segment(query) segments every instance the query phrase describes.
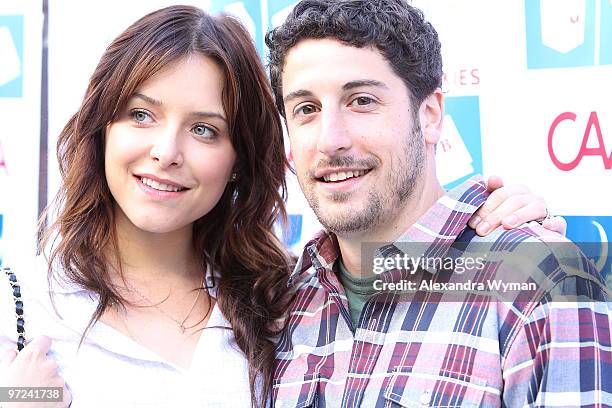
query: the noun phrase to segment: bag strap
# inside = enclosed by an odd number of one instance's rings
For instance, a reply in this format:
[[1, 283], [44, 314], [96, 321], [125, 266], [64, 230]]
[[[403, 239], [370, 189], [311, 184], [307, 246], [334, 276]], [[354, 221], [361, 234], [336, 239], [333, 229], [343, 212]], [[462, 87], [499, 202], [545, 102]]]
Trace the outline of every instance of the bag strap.
[[24, 348], [25, 344], [25, 322], [23, 312], [23, 302], [21, 296], [21, 290], [16, 276], [9, 267], [3, 267], [2, 270], [6, 275], [11, 286], [12, 290], [13, 298], [15, 306], [16, 327], [17, 335], [17, 350], [20, 351]]

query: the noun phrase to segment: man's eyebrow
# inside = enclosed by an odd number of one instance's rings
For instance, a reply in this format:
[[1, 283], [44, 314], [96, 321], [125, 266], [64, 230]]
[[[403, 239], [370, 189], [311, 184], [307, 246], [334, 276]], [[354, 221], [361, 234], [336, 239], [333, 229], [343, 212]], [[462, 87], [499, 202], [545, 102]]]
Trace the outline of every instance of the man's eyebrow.
[[285, 104], [289, 102], [294, 99], [302, 97], [308, 97], [313, 96], [313, 93], [307, 90], [298, 90], [290, 93], [282, 99]]
[[[343, 91], [349, 90], [360, 87], [370, 86], [388, 89], [388, 86], [384, 83], [380, 81], [364, 79], [365, 80], [356, 80], [345, 83], [342, 87]], [[302, 97], [309, 97], [313, 96], [313, 93], [307, 90], [298, 90], [290, 93], [284, 97], [283, 101], [285, 104], [289, 102], [294, 99]]]
[[367, 80], [363, 79], [365, 80], [356, 80], [345, 83], [342, 88], [344, 91], [349, 90], [360, 87], [368, 86], [372, 86], [381, 88], [388, 89], [388, 87], [385, 83], [375, 80]]
[[[208, 111], [196, 111], [188, 114], [193, 117], [217, 118], [218, 118], [224, 121], [227, 121], [224, 115], [216, 112]], [[133, 94], [133, 97], [143, 100], [146, 102], [159, 107], [163, 106], [163, 102], [148, 96], [137, 92]]]

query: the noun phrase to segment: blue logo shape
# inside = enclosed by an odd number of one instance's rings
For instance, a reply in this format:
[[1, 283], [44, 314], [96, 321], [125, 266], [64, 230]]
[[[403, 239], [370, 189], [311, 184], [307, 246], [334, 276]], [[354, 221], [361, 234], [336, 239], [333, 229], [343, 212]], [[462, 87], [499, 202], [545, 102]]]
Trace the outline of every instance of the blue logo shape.
[[270, 29], [271, 29], [283, 23], [289, 13], [298, 2], [297, 0], [277, 0], [273, 1], [268, 1], [268, 25]]
[[[468, 174], [463, 174], [458, 178], [444, 185], [444, 188], [451, 189], [465, 181], [476, 174], [482, 174], [483, 170], [481, 143], [481, 132], [480, 121], [479, 100], [479, 96], [459, 96], [445, 98], [445, 104], [446, 114], [450, 116], [471, 157], [471, 163], [472, 171]], [[443, 148], [439, 143], [438, 149]]]
[[604, 65], [612, 64], [612, 1], [602, 0], [601, 10], [600, 37], [600, 64]]
[[612, 288], [612, 248], [608, 245], [612, 236], [612, 216], [564, 216], [568, 223], [567, 237], [577, 244], [589, 258], [591, 258], [604, 279], [607, 283], [608, 287]]
[[[578, 67], [608, 64], [612, 64], [612, 6], [609, 0], [575, 0], [567, 2], [560, 2], [556, 0], [525, 0], [526, 33], [527, 49], [527, 64], [529, 69], [574, 67]], [[596, 49], [596, 36], [599, 36], [600, 47]], [[600, 8], [598, 13], [596, 2], [600, 2]], [[596, 54], [600, 55], [597, 62]], [[595, 32], [598, 26], [599, 33]]]
[[23, 86], [23, 21], [24, 23], [23, 15], [0, 15], [0, 97], [21, 97]]
[[283, 232], [283, 241], [285, 245], [289, 248], [296, 244], [300, 241], [302, 233], [302, 228], [303, 214], [288, 214], [289, 225], [287, 230]]

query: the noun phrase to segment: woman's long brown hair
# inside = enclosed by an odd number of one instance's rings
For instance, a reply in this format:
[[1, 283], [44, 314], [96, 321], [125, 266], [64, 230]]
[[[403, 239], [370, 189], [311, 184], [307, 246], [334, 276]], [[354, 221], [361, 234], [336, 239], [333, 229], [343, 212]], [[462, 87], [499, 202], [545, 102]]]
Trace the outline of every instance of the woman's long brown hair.
[[60, 134], [57, 147], [62, 183], [55, 204], [58, 214], [55, 222], [46, 229], [42, 220], [43, 233], [39, 248], [51, 248], [49, 259], [49, 280], [61, 269], [64, 278], [98, 294], [99, 302], [89, 326], [96, 322], [112, 302], [126, 302], [111, 284], [109, 263], [104, 251], [111, 247], [115, 257], [119, 253], [114, 227], [113, 199], [106, 182], [104, 168], [104, 130], [123, 109], [140, 84], [168, 65], [191, 54], [205, 55], [216, 61], [224, 72], [223, 104], [229, 125], [232, 143], [237, 155], [236, 166], [237, 180], [228, 185], [219, 202], [210, 212], [194, 223], [193, 244], [201, 260], [202, 274], [210, 267], [219, 273], [217, 303], [232, 326], [236, 342], [248, 360], [252, 406], [263, 406], [270, 393], [275, 346], [271, 340], [276, 334], [274, 322], [285, 313], [284, 300], [290, 257], [273, 232], [275, 222], [286, 218], [284, 200], [286, 188], [284, 176], [287, 166], [284, 149], [282, 127], [261, 62], [248, 33], [240, 23], [226, 15], [211, 16], [194, 7], [174, 6], [156, 11], [140, 19], [114, 40], [106, 50], [92, 76], [81, 106]]

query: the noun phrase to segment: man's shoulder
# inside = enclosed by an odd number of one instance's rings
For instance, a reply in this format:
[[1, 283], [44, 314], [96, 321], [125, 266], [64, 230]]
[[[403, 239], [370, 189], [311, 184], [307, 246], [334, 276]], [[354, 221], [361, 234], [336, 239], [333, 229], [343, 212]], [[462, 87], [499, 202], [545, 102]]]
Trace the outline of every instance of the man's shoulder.
[[536, 222], [532, 222], [507, 231], [501, 227], [484, 237], [474, 235], [464, 247], [466, 251], [486, 254], [487, 261], [500, 263], [500, 267], [497, 273], [508, 279], [534, 283], [541, 297], [546, 297], [550, 300], [559, 300], [558, 296], [577, 296], [584, 300], [609, 301], [609, 290], [593, 262], [585, 255], [580, 246], [564, 236], [546, 229]]
[[511, 229], [506, 229], [500, 225], [489, 234], [483, 237], [474, 234], [474, 237], [469, 241], [473, 242], [494, 244], [504, 242], [526, 242], [559, 243], [572, 243], [567, 237], [544, 228], [537, 222], [533, 221], [528, 223], [523, 224]]
[[[556, 335], [562, 331], [567, 334], [567, 325], [579, 328], [585, 318], [588, 325], [592, 323], [591, 319], [597, 319], [605, 328], [609, 326], [609, 313], [610, 291], [592, 261], [586, 256], [578, 245], [563, 236], [545, 229], [536, 223], [529, 223], [512, 230], [497, 229], [487, 236], [470, 236], [464, 249], [469, 253], [486, 254], [488, 270], [487, 279], [502, 282], [495, 294], [496, 299], [503, 301], [497, 303], [498, 320], [505, 323], [500, 326], [499, 338], [503, 356], [511, 352], [513, 345], [540, 341], [541, 331], [533, 332], [533, 328], [545, 326]], [[574, 333], [576, 341], [581, 341], [581, 335]], [[524, 361], [514, 356], [519, 361]]]

